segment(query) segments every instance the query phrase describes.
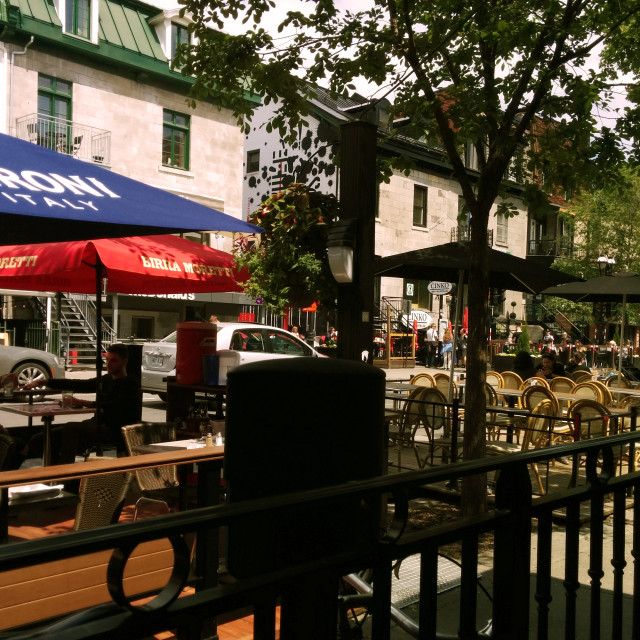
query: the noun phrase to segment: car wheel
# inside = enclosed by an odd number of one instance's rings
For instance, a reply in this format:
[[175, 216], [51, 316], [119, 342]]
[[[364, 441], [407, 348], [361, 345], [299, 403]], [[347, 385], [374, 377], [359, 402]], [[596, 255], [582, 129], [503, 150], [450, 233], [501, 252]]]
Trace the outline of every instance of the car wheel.
[[[50, 376], [48, 369], [44, 366], [35, 362], [25, 362], [13, 369], [13, 373], [16, 373], [18, 378], [18, 385], [22, 386], [27, 383], [32, 381], [43, 374], [47, 380]], [[46, 386], [46, 384], [41, 386]]]

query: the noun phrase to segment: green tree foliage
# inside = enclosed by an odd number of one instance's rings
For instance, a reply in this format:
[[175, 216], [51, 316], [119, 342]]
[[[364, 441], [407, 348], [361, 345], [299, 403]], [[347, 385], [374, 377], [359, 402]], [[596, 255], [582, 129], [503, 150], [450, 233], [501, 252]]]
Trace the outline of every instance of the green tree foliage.
[[518, 336], [515, 347], [515, 352], [516, 354], [523, 351], [530, 354], [530, 339], [528, 331], [528, 326], [526, 322], [523, 322], [521, 326], [521, 331]]
[[250, 276], [244, 286], [245, 293], [255, 298], [262, 297], [269, 306], [281, 314], [286, 306], [307, 306], [316, 300], [329, 307], [333, 306], [336, 298], [336, 284], [331, 274], [326, 253], [327, 236], [338, 210], [336, 197], [310, 190], [303, 184], [294, 183], [284, 190], [271, 196], [250, 215], [249, 220], [264, 229], [259, 246], [252, 247], [249, 251], [236, 254], [235, 260], [239, 267], [248, 269]]
[[[354, 90], [353, 80], [361, 78], [394, 92], [394, 115], [410, 119], [413, 137], [439, 142], [471, 214], [471, 253], [473, 262], [469, 280], [469, 331], [467, 373], [467, 414], [478, 418], [465, 424], [464, 457], [471, 458], [485, 456], [485, 402], [483, 383], [486, 366], [488, 268], [486, 230], [495, 205], [512, 212], [504, 179], [511, 165], [526, 181], [526, 196], [533, 207], [555, 184], [571, 190], [583, 181], [595, 187], [606, 183], [622, 153], [617, 131], [613, 128], [598, 130], [594, 114], [624, 89], [632, 99], [640, 98], [636, 86], [615, 86], [618, 69], [637, 77], [640, 58], [637, 45], [639, 0], [372, 0], [367, 11], [338, 11], [338, 0], [312, 0], [304, 5], [308, 12], [287, 12], [277, 31], [261, 29], [260, 21], [265, 12], [278, 9], [275, 0], [182, 0], [193, 18], [198, 42], [178, 56], [175, 64], [194, 77], [193, 99], [206, 99], [232, 107], [242, 127], [248, 127], [255, 102], [246, 99], [252, 92], [265, 103], [277, 102], [279, 112], [266, 128], [279, 130], [284, 139], [294, 139], [308, 112], [307, 99], [314, 96], [313, 85], [326, 84], [337, 96]], [[211, 25], [223, 29], [225, 17], [244, 17], [247, 33], [233, 38], [210, 30]], [[467, 172], [463, 152], [469, 143], [478, 157], [478, 172]], [[487, 496], [477, 486], [475, 496], [465, 492], [465, 505], [482, 509]], [[628, 135], [635, 135], [640, 128], [632, 108], [623, 124]], [[603, 48], [602, 64], [588, 57]], [[633, 140], [633, 152], [638, 152], [637, 140]]]
[[[596, 190], [584, 190], [571, 202], [569, 211], [564, 214], [565, 223], [574, 226], [575, 250], [572, 257], [557, 260], [554, 267], [587, 279], [599, 276], [598, 258], [602, 256], [614, 259], [613, 271], [626, 270], [640, 274], [640, 176], [636, 169], [626, 166], [621, 168], [610, 184]], [[566, 315], [576, 324], [588, 323], [599, 318], [593, 316], [593, 303], [578, 303], [554, 297], [552, 306]], [[636, 322], [640, 312], [640, 303], [627, 306], [628, 317]], [[619, 319], [621, 311], [620, 305], [612, 305], [612, 320]]]
[[560, 264], [561, 268], [586, 278], [599, 276], [597, 261], [601, 255], [615, 260], [614, 270], [627, 270], [640, 273], [640, 177], [635, 169], [624, 167], [610, 184], [596, 190], [585, 190], [571, 203], [568, 221], [574, 216], [575, 248], [574, 257], [565, 260]]

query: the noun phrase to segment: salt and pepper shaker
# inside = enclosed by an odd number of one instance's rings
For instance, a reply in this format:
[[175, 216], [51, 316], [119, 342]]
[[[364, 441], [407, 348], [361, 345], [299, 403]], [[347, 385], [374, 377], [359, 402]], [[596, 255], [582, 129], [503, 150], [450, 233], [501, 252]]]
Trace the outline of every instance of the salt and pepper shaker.
[[210, 447], [208, 446], [213, 446], [213, 440], [211, 432], [206, 434], [205, 442], [205, 446]]
[[216, 438], [216, 446], [223, 446], [223, 440], [221, 432], [218, 432]]

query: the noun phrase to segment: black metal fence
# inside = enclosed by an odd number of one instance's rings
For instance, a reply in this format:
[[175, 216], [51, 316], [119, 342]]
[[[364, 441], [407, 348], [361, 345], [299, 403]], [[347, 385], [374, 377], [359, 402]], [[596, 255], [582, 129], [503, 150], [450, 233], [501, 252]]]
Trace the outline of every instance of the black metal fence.
[[[181, 638], [215, 637], [214, 617], [248, 606], [255, 615], [255, 638], [275, 638], [275, 608], [281, 603], [281, 638], [330, 639], [326, 629], [337, 629], [338, 589], [340, 576], [368, 569], [372, 575], [373, 593], [368, 608], [372, 616], [371, 637], [380, 640], [390, 639], [392, 565], [398, 558], [421, 554], [420, 596], [417, 611], [421, 639], [490, 637], [498, 639], [563, 638], [589, 638], [640, 638], [640, 571], [636, 560], [640, 547], [638, 483], [640, 475], [635, 469], [635, 449], [640, 433], [632, 432], [504, 456], [389, 475], [349, 484], [254, 501], [207, 507], [147, 520], [0, 547], [0, 572], [107, 549], [115, 549], [106, 581], [115, 602], [86, 611], [45, 629], [19, 631], [1, 636], [13, 638], [143, 638], [168, 629], [178, 630]], [[196, 531], [209, 567], [217, 565], [217, 533], [230, 525], [250, 527], [254, 516], [269, 513], [274, 523], [302, 508], [352, 505], [354, 497], [362, 510], [375, 508], [384, 500], [391, 505], [388, 523], [376, 539], [354, 541], [343, 548], [267, 573], [215, 585], [198, 582], [195, 594], [176, 598], [189, 577], [189, 562], [184, 560], [183, 536]], [[410, 502], [433, 493], [433, 489], [496, 472], [495, 504], [487, 513], [406, 532]], [[122, 576], [129, 552], [140, 542], [163, 538], [171, 539], [177, 558], [170, 583], [154, 603], [136, 609], [123, 595]], [[437, 561], [443, 544], [459, 543], [461, 563], [457, 636], [444, 636], [437, 631], [443, 618], [437, 594]], [[529, 466], [550, 462], [561, 457], [585, 459], [586, 483], [542, 497], [533, 496]], [[483, 570], [479, 562], [479, 543], [484, 535], [492, 540], [490, 578], [483, 579], [492, 599], [490, 630], [479, 633], [477, 584]], [[630, 463], [621, 468], [614, 463], [625, 453]], [[552, 572], [552, 562], [563, 566], [559, 576]], [[261, 530], [255, 530], [255, 545], [261, 546]], [[604, 589], [603, 580], [611, 577], [611, 588]], [[631, 574], [631, 587], [625, 583], [625, 574]], [[580, 511], [588, 506], [588, 520]], [[555, 537], [562, 536], [562, 544], [554, 544]], [[321, 544], [323, 540], [309, 540], [310, 545]]]

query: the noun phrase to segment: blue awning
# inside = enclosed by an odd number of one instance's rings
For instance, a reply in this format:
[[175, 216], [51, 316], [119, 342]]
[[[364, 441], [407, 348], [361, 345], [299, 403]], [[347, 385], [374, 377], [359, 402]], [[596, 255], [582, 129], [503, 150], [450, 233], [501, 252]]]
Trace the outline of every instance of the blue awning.
[[107, 237], [119, 237], [193, 231], [260, 233], [261, 228], [213, 209], [115, 173], [106, 169], [4, 134], [0, 134], [0, 245]]

